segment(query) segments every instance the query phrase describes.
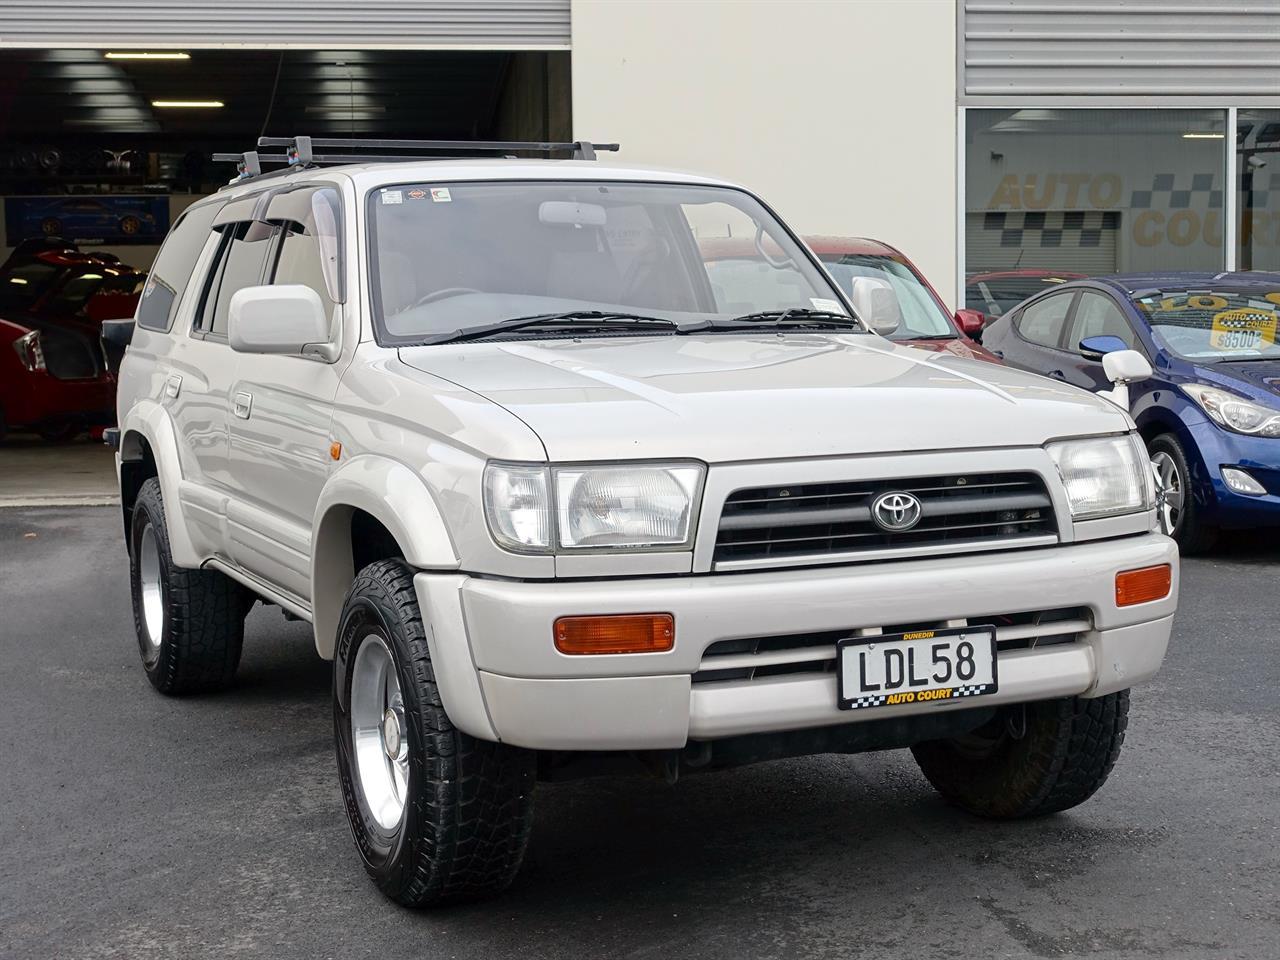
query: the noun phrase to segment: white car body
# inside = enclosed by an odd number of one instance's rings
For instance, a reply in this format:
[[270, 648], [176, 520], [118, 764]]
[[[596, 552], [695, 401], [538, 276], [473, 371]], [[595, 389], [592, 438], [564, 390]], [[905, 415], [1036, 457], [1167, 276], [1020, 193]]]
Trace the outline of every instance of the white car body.
[[[366, 206], [370, 193], [391, 184], [574, 179], [722, 185], [708, 178], [582, 162], [464, 160], [371, 165], [297, 172], [229, 187], [207, 202], [251, 207], [268, 191], [324, 183], [340, 194], [345, 301], [335, 308], [332, 342], [304, 357], [242, 352], [192, 331], [200, 283], [186, 285], [168, 333], [138, 326], [119, 377], [120, 464], [127, 511], [132, 476], [151, 463], [163, 491], [172, 559], [179, 567], [217, 569], [312, 625], [319, 656], [332, 659], [344, 596], [360, 563], [362, 518], [371, 517], [392, 536], [414, 575], [441, 697], [452, 724], [476, 738], [548, 750], [664, 750], [700, 741], [950, 710], [972, 703], [914, 703], [856, 712], [838, 709], [831, 643], [766, 654], [770, 665], [814, 661], [821, 668], [702, 683], [696, 675], [730, 662], [706, 663], [712, 644], [745, 638], [891, 632], [901, 624], [964, 625], [1015, 615], [997, 637], [1015, 644], [999, 654], [1000, 685], [990, 704], [1107, 694], [1149, 679], [1162, 663], [1177, 601], [1177, 552], [1149, 508], [1102, 519], [1073, 521], [1063, 482], [1045, 445], [1066, 438], [1130, 433], [1135, 427], [1126, 412], [1077, 388], [1011, 369], [902, 347], [870, 334], [765, 330], [730, 335], [477, 342], [394, 348], [379, 345], [373, 324]], [[725, 497], [746, 488], [1005, 472], [1036, 475], [1051, 499], [1054, 522], [1044, 535], [1015, 543], [947, 544], [740, 561], [715, 559]], [[522, 554], [501, 547], [489, 531], [481, 504], [482, 476], [490, 462], [574, 463], [693, 460], [706, 465], [692, 550]], [[587, 656], [562, 655], [551, 640], [559, 616], [656, 612], [674, 616], [676, 641], [669, 652]], [[1161, 564], [1173, 565], [1173, 589], [1162, 599], [1127, 607], [1116, 605], [1116, 573]], [[212, 237], [195, 264], [198, 279], [217, 252]], [[1041, 611], [1070, 611], [1037, 626]], [[734, 665], [765, 663], [740, 653]]]

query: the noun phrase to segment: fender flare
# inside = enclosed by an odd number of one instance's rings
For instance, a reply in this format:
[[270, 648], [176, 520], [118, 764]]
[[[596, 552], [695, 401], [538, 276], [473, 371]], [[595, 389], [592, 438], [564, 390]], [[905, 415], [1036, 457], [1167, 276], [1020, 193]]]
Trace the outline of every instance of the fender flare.
[[192, 569], [200, 567], [204, 559], [197, 552], [186, 525], [185, 516], [180, 504], [180, 489], [182, 474], [174, 425], [167, 411], [159, 404], [150, 400], [143, 400], [133, 406], [122, 420], [119, 461], [124, 462], [142, 459], [140, 440], [145, 440], [153, 455], [166, 509], [167, 532], [170, 544], [170, 552], [175, 566]]
[[403, 463], [376, 455], [360, 455], [345, 463], [329, 478], [317, 503], [313, 523], [311, 579], [312, 617], [317, 652], [325, 659], [332, 659], [343, 600], [355, 575], [349, 537], [351, 515], [358, 509], [373, 516], [392, 534], [403, 552], [406, 562], [415, 569], [456, 570], [462, 565], [436, 502], [423, 477]]

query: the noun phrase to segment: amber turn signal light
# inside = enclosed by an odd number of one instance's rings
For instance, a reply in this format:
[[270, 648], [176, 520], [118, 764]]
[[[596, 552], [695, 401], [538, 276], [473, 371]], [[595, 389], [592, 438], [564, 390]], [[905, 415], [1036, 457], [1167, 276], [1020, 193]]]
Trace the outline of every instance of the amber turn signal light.
[[1172, 573], [1170, 564], [1159, 565], [1124, 571], [1117, 573], [1115, 583], [1116, 606], [1123, 607], [1162, 599], [1169, 595], [1171, 589]]
[[674, 620], [671, 614], [640, 614], [636, 615], [600, 615], [560, 617], [554, 623], [554, 640], [556, 649], [562, 653], [574, 655], [601, 654], [625, 654], [670, 651], [674, 645]]

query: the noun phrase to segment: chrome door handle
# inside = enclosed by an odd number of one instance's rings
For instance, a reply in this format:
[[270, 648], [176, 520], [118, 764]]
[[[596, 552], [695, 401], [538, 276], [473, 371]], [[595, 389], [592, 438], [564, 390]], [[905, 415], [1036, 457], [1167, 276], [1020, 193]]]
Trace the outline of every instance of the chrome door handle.
[[248, 419], [251, 413], [252, 395], [245, 392], [239, 392], [235, 394], [233, 401], [233, 413], [239, 418], [244, 419]]
[[164, 393], [167, 398], [172, 399], [177, 397], [180, 391], [182, 379], [180, 375], [172, 375], [167, 378], [164, 388]]

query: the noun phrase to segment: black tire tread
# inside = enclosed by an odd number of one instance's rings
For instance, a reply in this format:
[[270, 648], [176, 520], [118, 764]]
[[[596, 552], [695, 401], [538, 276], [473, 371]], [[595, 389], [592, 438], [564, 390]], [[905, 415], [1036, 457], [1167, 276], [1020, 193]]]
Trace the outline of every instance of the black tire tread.
[[[161, 560], [166, 580], [167, 641], [154, 667], [146, 672], [153, 686], [163, 694], [178, 695], [222, 689], [233, 683], [242, 652], [245, 614], [248, 606], [245, 588], [217, 570], [181, 568], [173, 565], [167, 532], [165, 508], [158, 479], [152, 477], [141, 484], [134, 510], [145, 510], [156, 530]], [[137, 588], [137, 549], [131, 558], [134, 569], [134, 611], [135, 627], [141, 637], [144, 628]]]
[[1182, 554], [1191, 555], [1204, 553], [1212, 549], [1218, 538], [1218, 529], [1202, 517], [1193, 495], [1190, 463], [1184, 446], [1174, 433], [1163, 433], [1153, 438], [1148, 445], [1148, 450], [1152, 452], [1162, 448], [1173, 456], [1184, 479], [1183, 508], [1178, 530], [1174, 534]]
[[923, 773], [945, 800], [978, 815], [998, 819], [1015, 819], [1042, 816], [1073, 808], [1091, 797], [1107, 780], [1119, 756], [1127, 727], [1130, 698], [1128, 689], [1092, 699], [1070, 697], [1026, 705], [1026, 731], [1023, 738], [1002, 743], [991, 756], [977, 759], [958, 751], [951, 741], [929, 741], [911, 748]]
[[[409, 844], [403, 869], [386, 876], [373, 875], [384, 893], [404, 906], [421, 907], [478, 899], [502, 891], [514, 880], [523, 860], [532, 829], [536, 769], [534, 753], [472, 737], [452, 726], [441, 701], [410, 568], [399, 558], [374, 562], [358, 572], [346, 599], [359, 595], [375, 601], [398, 626], [408, 653], [407, 666], [416, 688], [416, 697], [405, 697], [406, 719], [424, 746], [425, 767], [418, 796], [412, 800], [418, 810], [420, 835]], [[343, 786], [349, 813], [357, 809], [353, 779], [344, 773]], [[351, 817], [357, 844], [362, 845], [357, 816]]]

